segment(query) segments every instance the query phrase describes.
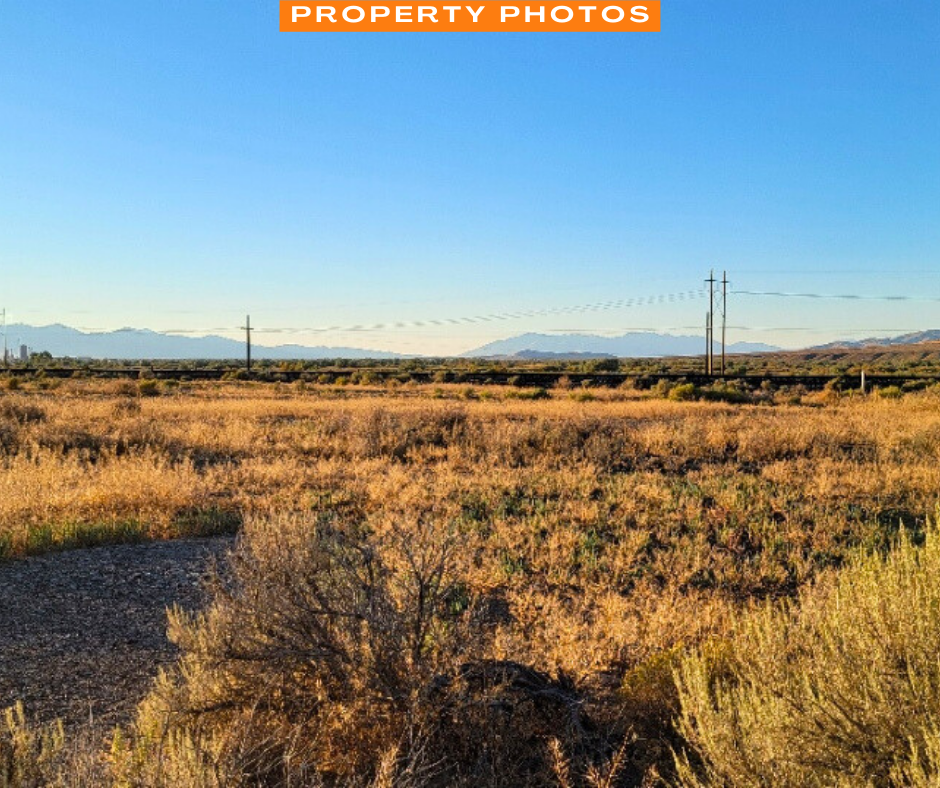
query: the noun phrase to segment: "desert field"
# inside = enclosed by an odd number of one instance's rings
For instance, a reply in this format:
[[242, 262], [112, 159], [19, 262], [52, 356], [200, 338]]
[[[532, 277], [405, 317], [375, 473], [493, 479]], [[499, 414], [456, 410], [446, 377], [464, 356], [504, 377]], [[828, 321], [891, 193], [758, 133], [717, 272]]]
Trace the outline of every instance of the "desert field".
[[202, 613], [170, 612], [170, 637], [180, 648], [179, 662], [161, 673], [132, 720], [98, 738], [13, 708], [0, 732], [0, 785], [283, 786], [684, 786], [935, 785], [940, 773], [940, 677], [930, 633], [940, 614], [932, 567], [940, 562], [932, 523], [940, 489], [940, 391], [844, 393], [759, 390], [722, 398], [679, 384], [650, 391], [466, 386], [38, 381], [0, 393], [0, 567], [35, 554], [113, 543], [238, 534], [232, 554], [209, 584], [210, 604]]

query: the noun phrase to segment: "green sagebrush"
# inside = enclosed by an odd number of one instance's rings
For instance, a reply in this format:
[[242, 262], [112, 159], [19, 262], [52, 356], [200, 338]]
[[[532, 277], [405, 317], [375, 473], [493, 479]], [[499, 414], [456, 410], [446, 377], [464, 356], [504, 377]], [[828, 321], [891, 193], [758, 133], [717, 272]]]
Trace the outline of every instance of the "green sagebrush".
[[676, 676], [681, 704], [678, 725], [689, 746], [676, 757], [679, 784], [688, 788], [855, 786], [940, 786], [940, 532], [935, 524], [928, 529], [924, 546], [918, 547], [906, 532], [886, 557], [876, 552], [855, 558], [839, 575], [804, 593], [799, 604], [775, 604], [745, 618], [727, 640], [702, 647], [679, 666]]

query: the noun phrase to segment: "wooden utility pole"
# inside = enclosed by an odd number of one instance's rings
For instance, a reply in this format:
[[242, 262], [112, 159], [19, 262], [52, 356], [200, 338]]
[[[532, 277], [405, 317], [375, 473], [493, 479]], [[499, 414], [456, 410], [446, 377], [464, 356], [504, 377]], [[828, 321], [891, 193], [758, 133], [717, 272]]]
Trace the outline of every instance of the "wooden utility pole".
[[706, 310], [705, 327], [705, 344], [704, 367], [704, 371], [707, 376], [708, 373], [708, 351], [710, 327], [710, 315]]
[[714, 302], [715, 290], [714, 286], [716, 281], [712, 270], [709, 278], [705, 280], [709, 287], [709, 306], [707, 322], [706, 336], [706, 374], [711, 377], [714, 372], [714, 351], [713, 347], [714, 331]]
[[251, 333], [252, 329], [250, 323], [250, 315], [246, 315], [246, 323], [243, 328], [246, 332], [246, 371], [249, 376], [251, 373]]
[[727, 305], [727, 287], [728, 283], [726, 270], [724, 271], [722, 282], [721, 313], [722, 322], [721, 333], [721, 360], [720, 371], [723, 378], [726, 370], [726, 327]]

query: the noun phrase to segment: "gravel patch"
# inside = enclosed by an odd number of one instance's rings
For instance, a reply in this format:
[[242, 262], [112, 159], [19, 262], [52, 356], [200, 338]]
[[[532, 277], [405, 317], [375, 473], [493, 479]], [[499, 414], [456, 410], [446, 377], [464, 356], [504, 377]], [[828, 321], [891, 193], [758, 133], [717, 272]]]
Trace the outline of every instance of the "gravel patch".
[[193, 610], [205, 603], [202, 580], [210, 560], [223, 555], [233, 542], [231, 536], [91, 548], [44, 555], [0, 564], [0, 708], [22, 700], [30, 717], [48, 721], [59, 716], [71, 725], [83, 723], [114, 724], [128, 720], [162, 664], [173, 661], [177, 649], [166, 639], [166, 609], [174, 604]]

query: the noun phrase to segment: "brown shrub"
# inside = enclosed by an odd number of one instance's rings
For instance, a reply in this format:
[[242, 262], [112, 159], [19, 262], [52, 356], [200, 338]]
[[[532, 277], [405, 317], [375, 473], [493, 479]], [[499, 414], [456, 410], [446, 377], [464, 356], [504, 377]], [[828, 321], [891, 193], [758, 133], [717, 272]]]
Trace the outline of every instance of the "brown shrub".
[[473, 595], [455, 571], [453, 533], [422, 523], [376, 529], [323, 516], [317, 518], [252, 520], [215, 582], [213, 603], [205, 613], [195, 616], [173, 613], [171, 634], [184, 652], [179, 667], [164, 675], [144, 707], [137, 725], [138, 746], [154, 748], [168, 737], [207, 744], [203, 749], [207, 768], [241, 784], [362, 784], [386, 771], [412, 775], [416, 785], [550, 785], [553, 769], [546, 742], [558, 738], [577, 759], [602, 762], [611, 749], [590, 720], [582, 698], [570, 680], [490, 656], [492, 635], [501, 620], [489, 600]]
[[46, 410], [36, 403], [28, 400], [22, 400], [11, 397], [1, 397], [0, 402], [0, 421], [10, 422], [21, 425], [43, 421], [46, 417]]

